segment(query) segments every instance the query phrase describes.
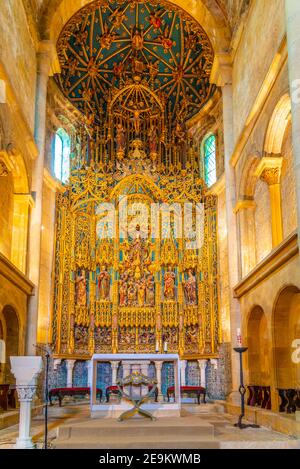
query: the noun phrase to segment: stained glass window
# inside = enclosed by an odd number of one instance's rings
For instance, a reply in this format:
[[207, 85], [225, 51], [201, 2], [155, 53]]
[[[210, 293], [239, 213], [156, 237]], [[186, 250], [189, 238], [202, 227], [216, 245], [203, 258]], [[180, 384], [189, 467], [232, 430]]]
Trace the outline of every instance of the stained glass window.
[[212, 186], [216, 182], [217, 178], [216, 171], [216, 139], [215, 135], [210, 135], [204, 140], [203, 147], [204, 158], [205, 176], [205, 181], [208, 187]]
[[55, 134], [54, 145], [54, 171], [55, 177], [61, 181], [62, 183], [66, 183], [69, 178], [70, 164], [70, 139], [67, 133], [63, 129], [59, 129]]

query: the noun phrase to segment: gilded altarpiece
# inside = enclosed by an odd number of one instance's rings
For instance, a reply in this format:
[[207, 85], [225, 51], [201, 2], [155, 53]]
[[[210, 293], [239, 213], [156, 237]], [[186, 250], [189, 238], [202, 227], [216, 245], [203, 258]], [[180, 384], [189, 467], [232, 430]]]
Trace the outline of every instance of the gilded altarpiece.
[[[178, 352], [182, 356], [205, 356], [217, 353], [219, 338], [216, 232], [217, 217], [215, 196], [206, 196], [198, 178], [195, 183], [193, 176], [183, 171], [175, 177], [171, 175], [150, 177], [140, 174], [127, 175], [118, 182], [116, 174], [103, 173], [89, 168], [73, 171], [68, 189], [57, 196], [55, 283], [53, 329], [52, 333], [54, 349], [57, 356], [89, 358], [93, 353], [130, 352], [153, 352], [157, 349], [162, 350], [166, 342], [169, 352]], [[169, 237], [164, 235], [164, 207], [167, 203], [183, 209], [187, 202], [202, 203], [204, 207], [204, 228], [203, 243], [201, 249], [191, 249], [186, 247], [189, 242], [185, 237], [176, 237], [174, 217], [166, 218], [170, 222]], [[141, 205], [145, 211], [142, 224], [134, 224], [135, 216], [128, 216], [128, 225], [125, 231], [122, 224], [125, 201], [127, 212], [136, 214]], [[153, 206], [159, 207], [156, 217], [157, 224], [154, 234], [150, 229], [153, 213]], [[106, 208], [115, 207], [113, 218], [107, 216]]]
[[[69, 183], [57, 197], [52, 336], [54, 352], [57, 357], [87, 359], [94, 353], [151, 352], [167, 350], [188, 358], [208, 357], [217, 355], [220, 336], [218, 302], [217, 242], [217, 201], [215, 196], [207, 194], [201, 171], [201, 161], [187, 123], [208, 101], [216, 89], [209, 79], [214, 57], [210, 42], [201, 26], [179, 8], [166, 1], [122, 1], [105, 0], [92, 2], [76, 14], [61, 33], [57, 46], [62, 73], [55, 78], [62, 92], [82, 114], [76, 125], [76, 139], [72, 142]], [[201, 229], [194, 226], [198, 205], [203, 208], [202, 243], [191, 248], [188, 225], [191, 233]], [[184, 219], [186, 204], [192, 207], [189, 222]], [[138, 222], [134, 214], [142, 208], [142, 215]], [[170, 208], [170, 224], [163, 216]], [[157, 209], [153, 231], [153, 212]], [[107, 215], [113, 211], [113, 221]]]

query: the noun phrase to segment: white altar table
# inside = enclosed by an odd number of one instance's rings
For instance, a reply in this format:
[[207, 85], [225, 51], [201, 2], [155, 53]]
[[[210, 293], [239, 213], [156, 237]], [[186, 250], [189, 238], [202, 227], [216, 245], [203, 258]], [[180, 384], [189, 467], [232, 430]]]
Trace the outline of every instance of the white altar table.
[[156, 417], [179, 417], [181, 409], [180, 380], [180, 360], [178, 354], [94, 354], [92, 358], [91, 369], [92, 374], [91, 379], [92, 386], [90, 406], [92, 418], [117, 418], [125, 411], [131, 408], [133, 404], [124, 399], [119, 403], [101, 403], [97, 402], [96, 394], [97, 378], [97, 363], [102, 362], [122, 362], [124, 369], [124, 365], [134, 367], [139, 365], [144, 374], [145, 364], [152, 362], [174, 362], [174, 379], [175, 393], [174, 402], [152, 402], [143, 404], [141, 408], [150, 411]]

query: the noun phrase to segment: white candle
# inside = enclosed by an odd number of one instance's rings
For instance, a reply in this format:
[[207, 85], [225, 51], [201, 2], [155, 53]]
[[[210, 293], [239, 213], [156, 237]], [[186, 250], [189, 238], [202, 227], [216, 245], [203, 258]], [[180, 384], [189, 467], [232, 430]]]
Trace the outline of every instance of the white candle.
[[164, 352], [167, 353], [168, 349], [168, 344], [166, 341], [164, 344]]
[[156, 341], [156, 352], [160, 351], [159, 350], [159, 343], [160, 342]]
[[239, 327], [237, 330], [237, 343], [238, 347], [241, 347], [242, 345], [242, 341], [241, 330]]

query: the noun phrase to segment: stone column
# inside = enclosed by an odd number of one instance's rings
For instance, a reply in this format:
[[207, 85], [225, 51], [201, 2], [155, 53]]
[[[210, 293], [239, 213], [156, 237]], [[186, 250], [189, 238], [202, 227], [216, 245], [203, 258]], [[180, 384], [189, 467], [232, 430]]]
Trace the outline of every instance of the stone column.
[[200, 386], [206, 388], [206, 371], [207, 361], [205, 360], [198, 360], [198, 363], [200, 371]]
[[11, 370], [16, 379], [16, 385], [18, 396], [20, 402], [19, 429], [19, 435], [16, 442], [16, 449], [32, 449], [34, 446], [30, 435], [31, 425], [31, 411], [32, 401], [36, 391], [36, 380], [38, 375], [42, 370], [43, 363], [41, 357], [11, 357]]
[[254, 200], [239, 200], [236, 205], [235, 210], [238, 216], [240, 235], [240, 248], [241, 254], [240, 258], [241, 266], [241, 274], [243, 278], [255, 267], [256, 263], [256, 253], [255, 230], [255, 214], [256, 204]]
[[278, 156], [274, 157], [266, 156], [261, 159], [256, 171], [256, 176], [259, 177], [268, 184], [269, 189], [271, 210], [272, 228], [272, 247], [274, 248], [280, 244], [283, 240], [283, 227], [282, 214], [281, 191], [281, 186], [280, 182], [281, 178], [281, 173], [283, 158]]
[[90, 361], [87, 361], [87, 371], [88, 375], [87, 384], [89, 388], [92, 388], [93, 383], [92, 382], [92, 372], [93, 364], [92, 360], [88, 360]]
[[180, 386], [185, 386], [186, 382], [186, 378], [185, 374], [186, 370], [187, 362], [186, 360], [181, 360], [180, 363]]
[[36, 95], [35, 126], [35, 139], [39, 154], [34, 163], [33, 171], [32, 190], [32, 194], [34, 201], [34, 207], [31, 212], [30, 220], [29, 241], [29, 277], [35, 286], [34, 296], [30, 297], [28, 308], [27, 333], [27, 353], [31, 354], [35, 353], [34, 345], [37, 339], [37, 330], [39, 298], [40, 257], [41, 239], [42, 211], [42, 199], [45, 146], [46, 124], [46, 104], [48, 80], [51, 68], [51, 64], [55, 53], [55, 46], [49, 41], [41, 41], [37, 57], [37, 72]]
[[233, 351], [233, 347], [236, 342], [236, 332], [241, 323], [240, 305], [238, 299], [234, 297], [234, 288], [238, 283], [240, 278], [239, 271], [238, 246], [237, 229], [237, 218], [234, 209], [236, 205], [236, 194], [235, 171], [231, 163], [231, 159], [234, 149], [233, 108], [232, 73], [232, 66], [230, 54], [216, 54], [210, 81], [222, 87], [223, 103], [223, 119], [224, 141], [225, 192], [226, 200], [227, 235], [228, 249], [228, 262], [230, 297], [230, 330], [232, 350], [231, 355], [232, 371], [232, 390], [231, 399], [239, 402], [240, 398], [238, 391], [239, 385], [239, 362], [237, 354]]
[[300, 55], [300, 4], [299, 0], [285, 0], [286, 18], [287, 45], [288, 49], [288, 64], [289, 74], [290, 90], [292, 110], [292, 135], [295, 175], [295, 179], [297, 194], [297, 205], [298, 227], [298, 243], [300, 246], [300, 63], [299, 59]]
[[67, 372], [67, 388], [72, 388], [73, 386], [73, 371], [76, 360], [66, 360]]
[[155, 361], [156, 375], [157, 384], [158, 394], [158, 401], [160, 401], [163, 399], [162, 390], [162, 368], [163, 362], [161, 361]]
[[112, 385], [115, 386], [117, 382], [117, 374], [119, 363], [116, 361], [111, 361], [110, 364], [111, 362], [112, 372]]

